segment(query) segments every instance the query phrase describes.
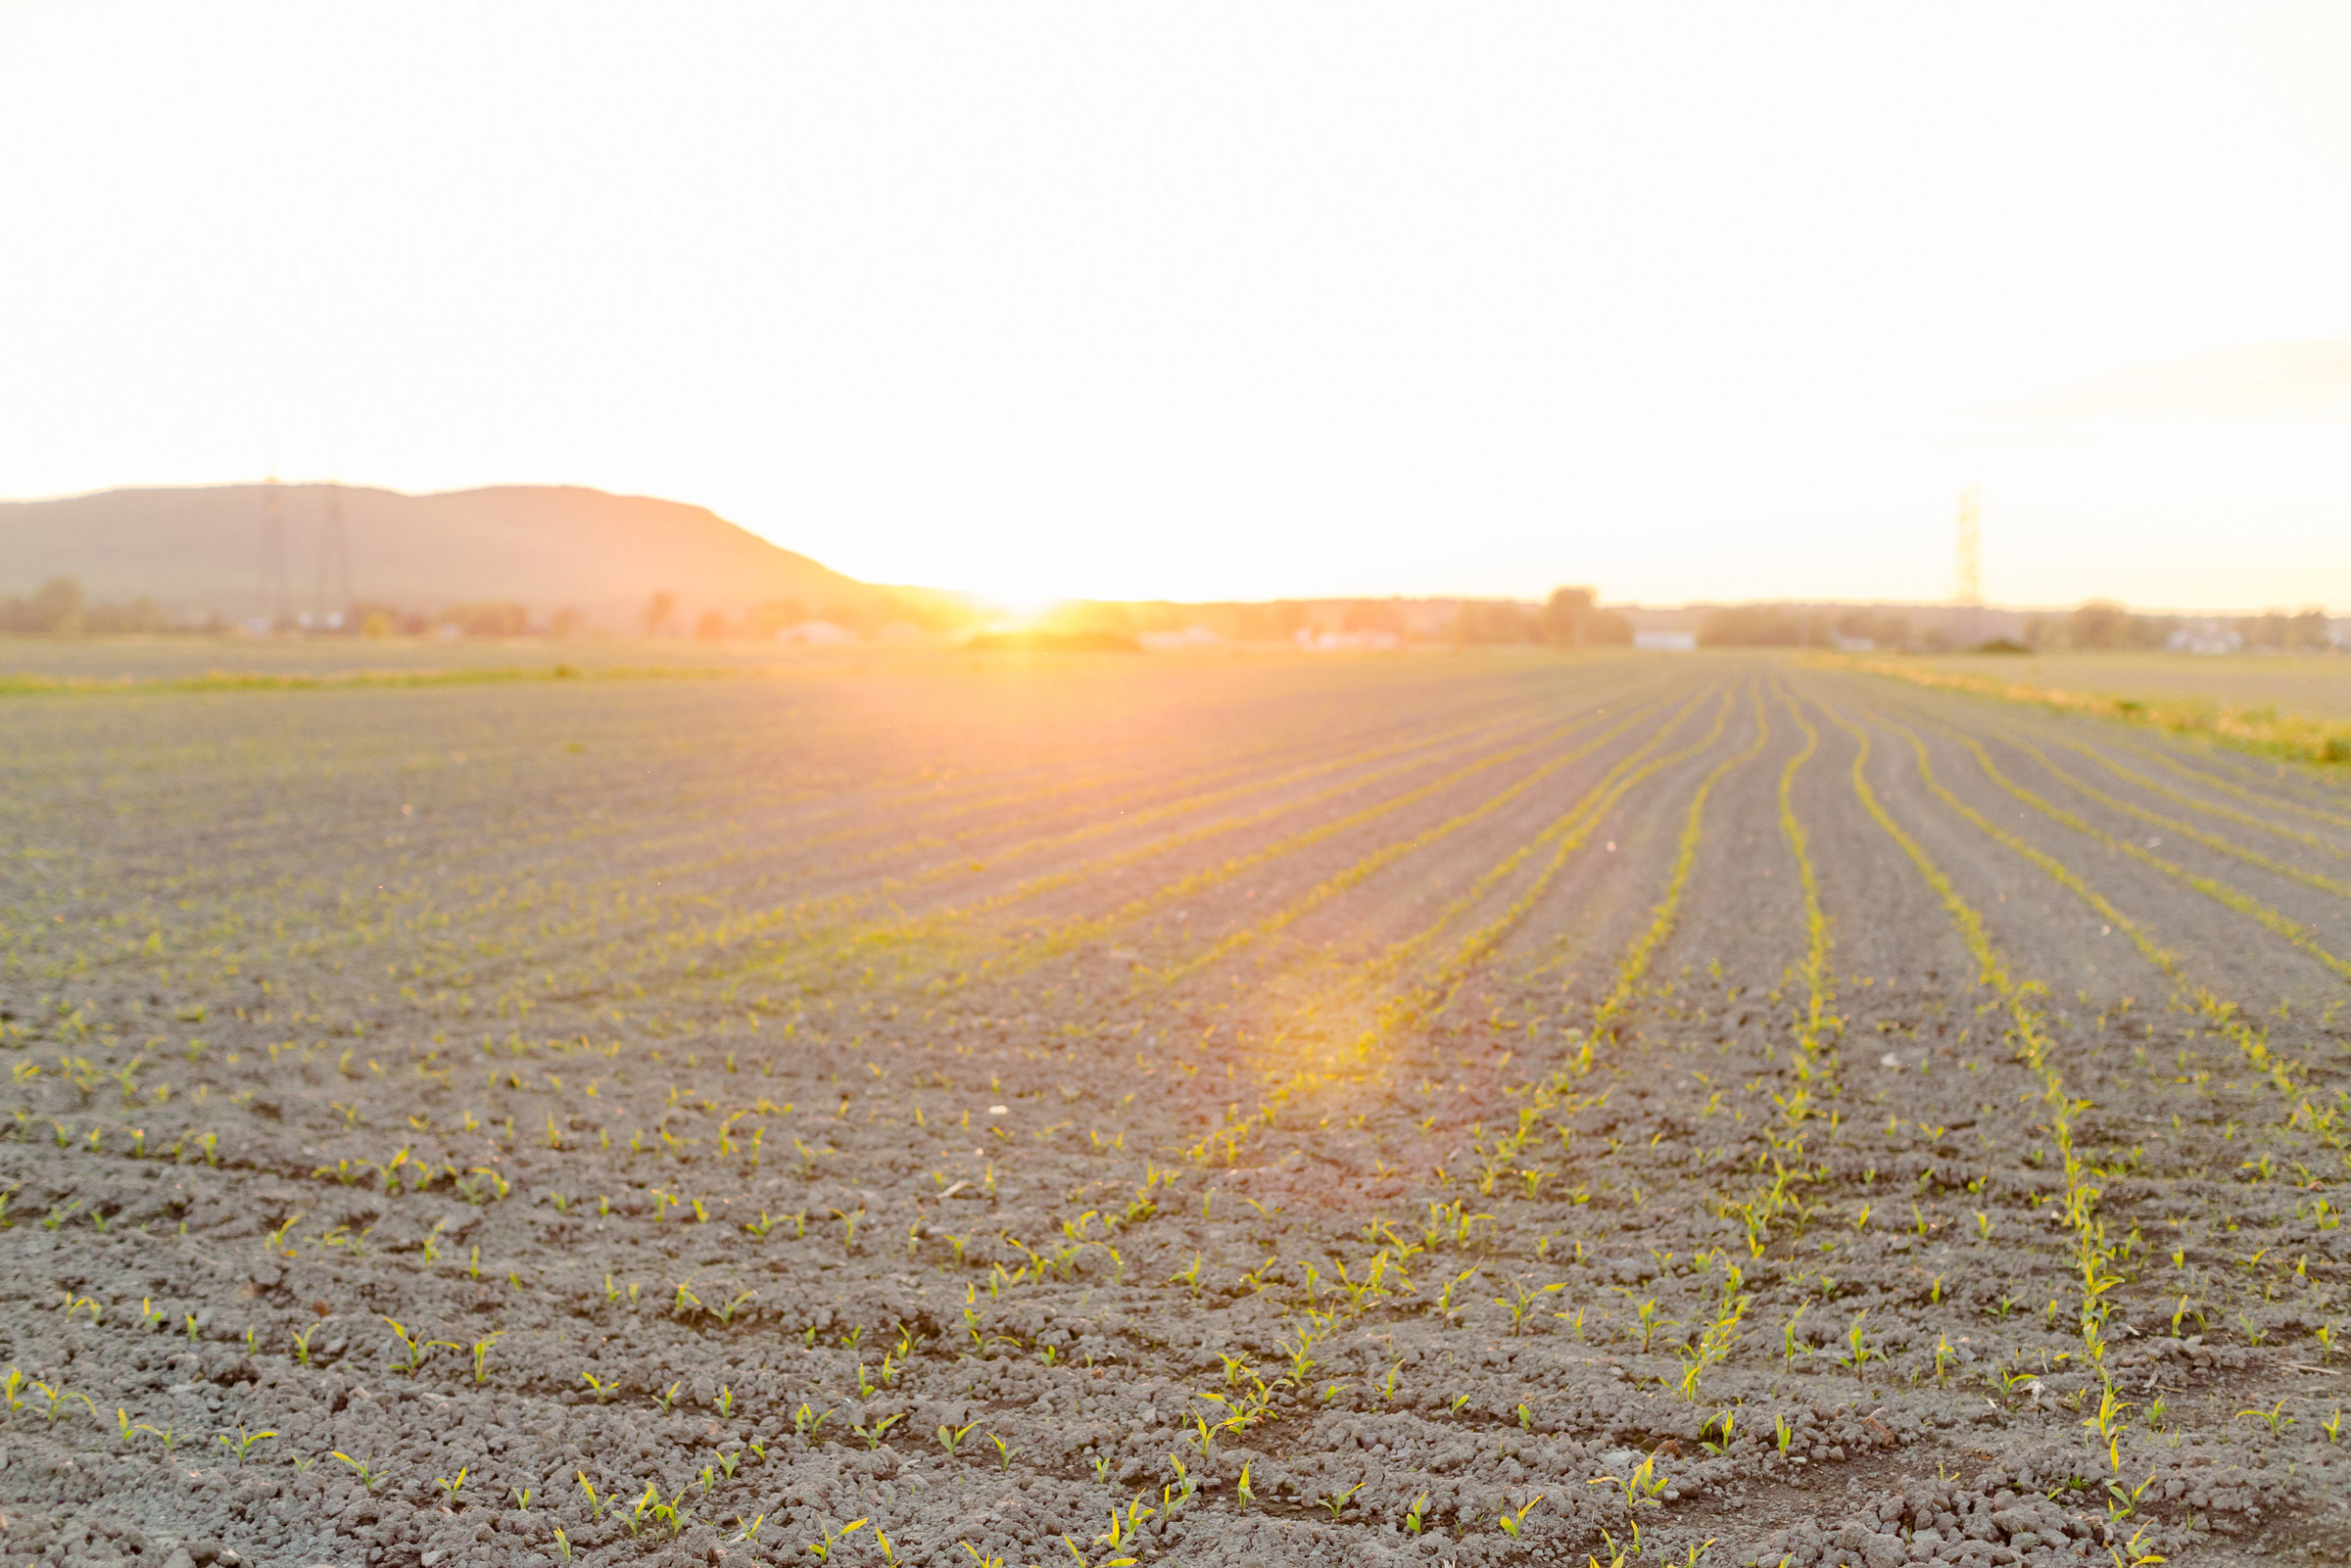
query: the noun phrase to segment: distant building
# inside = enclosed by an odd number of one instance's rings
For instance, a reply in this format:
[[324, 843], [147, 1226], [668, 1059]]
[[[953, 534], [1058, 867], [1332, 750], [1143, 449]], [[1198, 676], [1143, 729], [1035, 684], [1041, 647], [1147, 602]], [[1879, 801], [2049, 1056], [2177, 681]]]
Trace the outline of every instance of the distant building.
[[2199, 618], [2188, 622], [2170, 634], [2165, 644], [2169, 650], [2198, 654], [2225, 654], [2240, 650], [2243, 644], [2242, 637], [2234, 628], [2216, 618]]
[[780, 628], [775, 634], [777, 641], [814, 646], [837, 646], [856, 641], [857, 638], [854, 632], [834, 622], [812, 619]]
[[1294, 642], [1306, 651], [1326, 652], [1390, 650], [1401, 647], [1403, 639], [1393, 633], [1378, 631], [1316, 631], [1303, 627], [1294, 634]]

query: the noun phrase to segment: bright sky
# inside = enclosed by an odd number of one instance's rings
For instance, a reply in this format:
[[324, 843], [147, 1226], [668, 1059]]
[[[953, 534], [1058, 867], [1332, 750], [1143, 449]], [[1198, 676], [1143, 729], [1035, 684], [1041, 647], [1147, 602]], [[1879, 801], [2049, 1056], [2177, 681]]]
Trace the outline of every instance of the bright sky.
[[332, 475], [409, 491], [553, 481], [695, 500], [853, 575], [1032, 598], [1541, 592], [1591, 581], [1609, 598], [1947, 596], [1955, 494], [1982, 485], [1987, 594], [2012, 604], [2116, 594], [2144, 605], [2351, 604], [2351, 5], [2070, 6], [1274, 5], [105, 5], [8, 0], [0, 30], [0, 496]]

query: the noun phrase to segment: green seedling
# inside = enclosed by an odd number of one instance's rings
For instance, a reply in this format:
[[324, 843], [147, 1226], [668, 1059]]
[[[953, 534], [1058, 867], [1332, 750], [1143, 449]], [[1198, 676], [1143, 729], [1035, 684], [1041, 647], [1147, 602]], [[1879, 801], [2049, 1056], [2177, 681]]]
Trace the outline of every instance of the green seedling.
[[[177, 1441], [177, 1434], [170, 1428], [160, 1428], [142, 1423], [137, 1426], [135, 1430], [147, 1432], [157, 1437], [168, 1456], [171, 1453]], [[363, 1474], [361, 1483], [365, 1484]]]
[[503, 1336], [503, 1331], [494, 1331], [481, 1341], [475, 1343], [471, 1348], [474, 1380], [478, 1387], [487, 1381], [487, 1361], [489, 1354], [496, 1341]]
[[2107, 1483], [2108, 1498], [2107, 1505], [2110, 1521], [2119, 1522], [2132, 1516], [2135, 1513], [2145, 1494], [2154, 1485], [2156, 1474], [2150, 1470], [2149, 1476], [2135, 1488], [2126, 1489], [2119, 1484], [2119, 1480], [2111, 1480]]
[[795, 1429], [802, 1438], [813, 1443], [822, 1424], [833, 1412], [829, 1410], [822, 1413], [814, 1412], [810, 1404], [804, 1402], [794, 1414]]
[[1317, 1499], [1318, 1504], [1326, 1508], [1335, 1524], [1340, 1513], [1363, 1488], [1364, 1483], [1359, 1483], [1343, 1490], [1320, 1496]]
[[659, 1503], [657, 1488], [649, 1481], [645, 1493], [633, 1504], [630, 1513], [622, 1517], [621, 1521], [633, 1538], [638, 1536], [648, 1516]]
[[1498, 1515], [1497, 1524], [1515, 1541], [1520, 1535], [1525, 1517], [1543, 1498], [1543, 1494], [1538, 1494], [1513, 1513], [1505, 1512]]
[[2264, 1423], [2274, 1436], [2281, 1436], [2284, 1429], [2295, 1423], [2295, 1417], [2284, 1413], [2284, 1402], [2281, 1398], [2268, 1412], [2257, 1408], [2237, 1411], [2238, 1418], [2250, 1416]]
[[2330, 1444], [2339, 1444], [2342, 1425], [2342, 1415], [2339, 1408], [2330, 1419], [2321, 1424], [2321, 1429], [2326, 1432]]
[[444, 1492], [446, 1505], [454, 1506], [457, 1494], [467, 1480], [468, 1470], [462, 1466], [454, 1478], [436, 1478], [435, 1484]]
[[273, 1430], [249, 1433], [242, 1426], [233, 1438], [227, 1433], [217, 1434], [216, 1441], [233, 1454], [240, 1468], [246, 1463], [252, 1449], [259, 1443], [275, 1438], [278, 1434]]
[[118, 1406], [118, 1419], [120, 1442], [126, 1447], [134, 1441], [135, 1428], [127, 1416], [126, 1409]]
[[600, 1522], [605, 1508], [610, 1500], [608, 1497], [600, 1497], [582, 1471], [575, 1471], [578, 1482], [586, 1497], [593, 1522]]
[[748, 1303], [755, 1299], [756, 1292], [746, 1290], [736, 1295], [721, 1305], [716, 1310], [716, 1314], [721, 1324], [731, 1324], [733, 1317]]
[[1251, 1462], [1244, 1462], [1236, 1487], [1236, 1497], [1240, 1506], [1244, 1510], [1255, 1500], [1251, 1483]]
[[555, 1544], [561, 1559], [567, 1562], [572, 1559], [572, 1550], [565, 1532], [558, 1526], [553, 1532]]
[[600, 1380], [592, 1372], [584, 1372], [583, 1377], [594, 1393], [599, 1404], [606, 1403], [619, 1389], [618, 1379], [608, 1381]]
[[1378, 1385], [1385, 1402], [1394, 1402], [1398, 1389], [1402, 1360], [1392, 1365]]
[[999, 1469], [1001, 1474], [1008, 1474], [1011, 1459], [1018, 1450], [1007, 1445], [1003, 1438], [991, 1431], [987, 1436], [999, 1454]]
[[682, 1380], [676, 1380], [667, 1389], [656, 1392], [649, 1397], [651, 1402], [665, 1413], [674, 1413], [678, 1392], [682, 1385]]
[[962, 1443], [977, 1423], [973, 1422], [956, 1429], [942, 1423], [936, 1430], [936, 1438], [950, 1458], [955, 1457]]
[[1440, 1315], [1448, 1321], [1458, 1320], [1461, 1309], [1452, 1303], [1452, 1296], [1455, 1289], [1465, 1283], [1478, 1272], [1478, 1267], [1474, 1265], [1459, 1273], [1450, 1280], [1441, 1292], [1437, 1307]]
[[32, 1387], [48, 1401], [45, 1415], [47, 1423], [53, 1427], [68, 1402], [80, 1399], [95, 1419], [96, 1407], [87, 1396], [67, 1391], [61, 1386], [53, 1388], [45, 1384], [36, 1382]]
[[452, 1342], [421, 1341], [401, 1323], [386, 1316], [381, 1319], [392, 1328], [403, 1357], [394, 1363], [394, 1370], [413, 1375], [424, 1363], [433, 1349], [444, 1348], [457, 1351], [460, 1347]]
[[1494, 1304], [1505, 1308], [1511, 1319], [1510, 1333], [1514, 1337], [1524, 1334], [1526, 1323], [1540, 1304], [1542, 1297], [1563, 1290], [1564, 1282], [1544, 1286], [1540, 1291], [1530, 1293], [1521, 1282], [1512, 1281], [1512, 1296], [1494, 1298]]
[[1865, 1377], [1866, 1362], [1873, 1359], [1883, 1359], [1883, 1354], [1866, 1346], [1863, 1330], [1863, 1321], [1867, 1314], [1865, 1309], [1855, 1316], [1848, 1328], [1847, 1336], [1848, 1350], [1847, 1354], [1833, 1358], [1839, 1364], [1848, 1367], [1858, 1377]]
[[1423, 1491], [1413, 1503], [1404, 1518], [1404, 1527], [1408, 1533], [1416, 1538], [1423, 1532], [1423, 1512], [1429, 1499], [1429, 1495]]
[[384, 1478], [381, 1472], [374, 1469], [368, 1461], [354, 1457], [339, 1450], [331, 1450], [331, 1456], [349, 1466], [363, 1489], [371, 1493], [379, 1486]]
[[836, 1531], [821, 1513], [818, 1520], [822, 1534], [822, 1541], [805, 1543], [805, 1549], [821, 1563], [829, 1563], [838, 1544], [871, 1521], [867, 1518], [861, 1518]]
[[1158, 1511], [1145, 1505], [1139, 1495], [1122, 1509], [1114, 1505], [1110, 1511], [1110, 1524], [1105, 1533], [1092, 1539], [1093, 1543], [1107, 1544], [1114, 1552], [1131, 1546], [1139, 1532], [1143, 1521]]
[[1794, 1436], [1793, 1428], [1789, 1424], [1784, 1413], [1775, 1418], [1775, 1441], [1778, 1451], [1783, 1458], [1788, 1454]]
[[1629, 1476], [1619, 1477], [1612, 1474], [1592, 1478], [1590, 1485], [1615, 1485], [1619, 1490], [1629, 1514], [1642, 1506], [1662, 1507], [1660, 1495], [1668, 1485], [1667, 1478], [1655, 1474], [1655, 1454], [1645, 1457]]
[[904, 1419], [902, 1413], [894, 1413], [877, 1418], [870, 1427], [853, 1425], [851, 1430], [868, 1442], [869, 1450], [878, 1449], [882, 1444], [889, 1427]]
[[509, 1488], [508, 1495], [519, 1511], [528, 1511], [534, 1489], [527, 1487]]

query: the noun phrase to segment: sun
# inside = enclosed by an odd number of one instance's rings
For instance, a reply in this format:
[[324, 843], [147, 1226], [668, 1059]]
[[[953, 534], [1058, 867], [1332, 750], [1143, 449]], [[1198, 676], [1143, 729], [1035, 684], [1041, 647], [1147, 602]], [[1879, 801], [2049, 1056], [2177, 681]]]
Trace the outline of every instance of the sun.
[[1039, 620], [1067, 601], [1065, 595], [1046, 592], [1017, 591], [988, 594], [988, 601], [1006, 620], [1028, 625]]

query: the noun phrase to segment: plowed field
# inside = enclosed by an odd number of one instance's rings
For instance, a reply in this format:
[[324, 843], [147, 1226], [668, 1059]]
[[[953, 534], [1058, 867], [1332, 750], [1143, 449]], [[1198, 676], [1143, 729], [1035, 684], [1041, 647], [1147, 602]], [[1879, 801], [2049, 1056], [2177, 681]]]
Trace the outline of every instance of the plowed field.
[[2351, 1554], [2342, 1445], [2351, 794], [2319, 773], [1878, 677], [1750, 658], [1431, 656], [1359, 660], [1097, 658], [271, 690], [132, 689], [10, 696], [0, 708], [0, 1059], [12, 1072], [0, 1155], [1, 1562], [1052, 1564], [2179, 1562]]

